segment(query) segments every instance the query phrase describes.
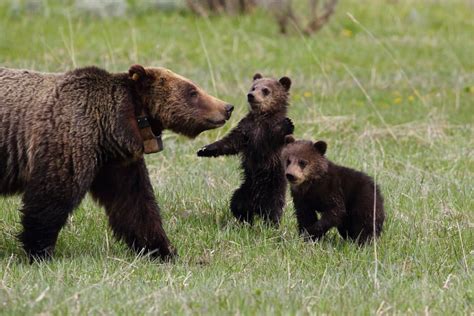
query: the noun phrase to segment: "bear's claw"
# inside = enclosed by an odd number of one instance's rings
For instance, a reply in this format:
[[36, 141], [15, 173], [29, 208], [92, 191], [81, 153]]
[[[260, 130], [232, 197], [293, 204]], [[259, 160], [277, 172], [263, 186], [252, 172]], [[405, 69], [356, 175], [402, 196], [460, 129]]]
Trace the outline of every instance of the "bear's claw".
[[217, 156], [214, 150], [210, 149], [208, 146], [204, 146], [197, 152], [197, 156], [202, 157], [215, 157]]
[[295, 128], [293, 123], [291, 119], [289, 118], [285, 118], [282, 122], [282, 127], [285, 133], [285, 136], [291, 134], [293, 134]]

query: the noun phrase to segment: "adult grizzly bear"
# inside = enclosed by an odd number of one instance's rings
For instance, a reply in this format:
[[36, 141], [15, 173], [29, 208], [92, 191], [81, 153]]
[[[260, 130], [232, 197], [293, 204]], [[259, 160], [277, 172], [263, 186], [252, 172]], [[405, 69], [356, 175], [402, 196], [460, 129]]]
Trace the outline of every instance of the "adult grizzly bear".
[[233, 107], [211, 96], [189, 80], [163, 68], [146, 68], [134, 64], [127, 73], [110, 73], [95, 67], [82, 68], [65, 73], [46, 73], [0, 68], [0, 195], [23, 193], [22, 222], [23, 230], [19, 237], [30, 259], [42, 259], [52, 256], [59, 232], [66, 222], [69, 215], [88, 192], [105, 208], [111, 228], [117, 237], [124, 240], [133, 249], [166, 259], [176, 254], [163, 229], [160, 215], [143, 157], [144, 153], [159, 151], [160, 145], [154, 137], [166, 129], [191, 137], [197, 136], [200, 132], [222, 126], [231, 114]]

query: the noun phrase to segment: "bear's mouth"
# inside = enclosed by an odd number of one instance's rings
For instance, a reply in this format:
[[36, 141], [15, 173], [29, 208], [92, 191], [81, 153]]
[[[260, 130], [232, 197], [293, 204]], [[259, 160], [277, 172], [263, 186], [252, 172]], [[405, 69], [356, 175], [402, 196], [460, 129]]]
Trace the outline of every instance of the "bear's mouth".
[[253, 102], [249, 102], [249, 106], [250, 110], [257, 111], [261, 110], [262, 107], [260, 102], [254, 101]]
[[225, 124], [226, 120], [225, 119], [221, 120], [218, 120], [206, 119], [206, 122], [213, 126], [218, 127], [219, 127]]

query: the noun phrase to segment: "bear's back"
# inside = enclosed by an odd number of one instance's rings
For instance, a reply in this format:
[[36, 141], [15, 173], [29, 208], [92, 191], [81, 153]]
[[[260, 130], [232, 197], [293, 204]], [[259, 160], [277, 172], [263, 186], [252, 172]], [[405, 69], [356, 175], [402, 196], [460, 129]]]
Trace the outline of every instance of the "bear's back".
[[355, 211], [358, 212], [360, 217], [364, 217], [366, 212], [371, 212], [375, 205], [380, 218], [383, 222], [383, 197], [378, 186], [372, 177], [363, 172], [351, 168], [335, 165], [334, 167], [338, 178], [338, 182], [341, 188], [341, 191], [344, 197], [344, 201], [347, 211], [351, 212]]
[[0, 119], [10, 111], [18, 112], [18, 109], [26, 108], [30, 108], [45, 98], [51, 95], [55, 85], [63, 76], [63, 74], [57, 73], [43, 73], [25, 70], [12, 69], [4, 68], [0, 68]]

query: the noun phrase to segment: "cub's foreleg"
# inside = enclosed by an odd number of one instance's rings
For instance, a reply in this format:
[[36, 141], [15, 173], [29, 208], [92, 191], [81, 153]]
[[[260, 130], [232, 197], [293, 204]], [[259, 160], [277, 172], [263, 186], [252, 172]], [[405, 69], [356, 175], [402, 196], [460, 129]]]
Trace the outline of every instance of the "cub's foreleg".
[[237, 127], [226, 136], [222, 139], [211, 144], [205, 146], [200, 149], [197, 153], [198, 156], [203, 157], [215, 157], [223, 155], [234, 155], [239, 153], [245, 146], [246, 142], [246, 137]]

